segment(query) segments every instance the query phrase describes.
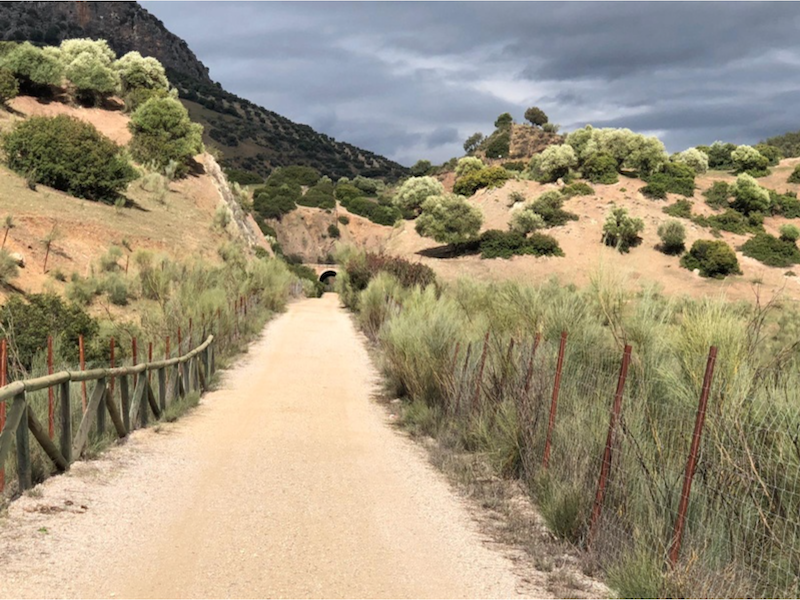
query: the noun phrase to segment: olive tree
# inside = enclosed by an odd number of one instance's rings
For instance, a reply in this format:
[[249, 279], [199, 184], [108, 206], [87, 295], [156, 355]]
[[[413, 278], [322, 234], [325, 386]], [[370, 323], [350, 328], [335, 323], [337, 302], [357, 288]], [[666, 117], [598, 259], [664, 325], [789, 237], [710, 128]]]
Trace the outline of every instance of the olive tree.
[[707, 172], [709, 167], [709, 159], [707, 154], [695, 148], [690, 148], [682, 152], [677, 153], [671, 158], [674, 162], [686, 164], [694, 170], [696, 174], [703, 174]]
[[415, 228], [418, 234], [424, 237], [429, 237], [440, 243], [451, 244], [467, 241], [477, 236], [483, 223], [483, 216], [479, 208], [468, 203], [463, 197], [452, 194], [429, 196], [422, 204], [422, 212], [416, 221]]
[[455, 170], [456, 177], [461, 177], [470, 173], [479, 171], [485, 167], [485, 165], [478, 157], [465, 157], [458, 160]]
[[120, 84], [119, 75], [112, 67], [112, 63], [117, 56], [105, 40], [93, 40], [85, 38], [66, 39], [61, 43], [60, 50], [61, 58], [65, 66], [65, 76], [75, 89], [75, 96], [79, 101], [93, 105], [98, 103], [118, 90]]
[[768, 191], [760, 186], [757, 181], [747, 173], [743, 173], [738, 176], [732, 191], [734, 198], [731, 203], [731, 207], [740, 212], [747, 215], [753, 212], [758, 212], [765, 213], [769, 208], [771, 203], [771, 199]]
[[171, 97], [153, 98], [144, 103], [133, 113], [128, 127], [133, 135], [130, 145], [131, 154], [139, 162], [152, 164], [160, 169], [167, 167], [172, 160], [177, 166], [176, 175], [185, 175], [188, 171], [188, 166], [193, 156], [203, 151], [202, 136], [202, 126], [191, 121], [187, 110], [178, 100]]
[[28, 93], [34, 93], [43, 87], [61, 85], [64, 69], [58, 49], [39, 48], [26, 41], [14, 48], [0, 59], [0, 66], [10, 70], [19, 82], [21, 91]]
[[124, 55], [112, 64], [120, 76], [121, 91], [124, 95], [135, 89], [160, 89], [166, 91], [170, 88], [164, 67], [158, 60], [152, 57], [143, 57], [138, 51], [133, 51]]
[[509, 228], [512, 231], [525, 235], [534, 231], [546, 228], [546, 223], [543, 217], [533, 210], [532, 203], [531, 202], [519, 209], [512, 211]]
[[531, 161], [531, 170], [534, 177], [539, 180], [545, 182], [553, 182], [567, 175], [571, 168], [578, 166], [578, 160], [573, 147], [567, 144], [549, 146]]
[[532, 125], [540, 127], [544, 125], [549, 121], [548, 117], [544, 111], [537, 107], [533, 106], [534, 107], [530, 107], [525, 111], [524, 118], [532, 124]]
[[439, 181], [432, 177], [427, 176], [421, 177], [411, 177], [404, 182], [398, 189], [393, 199], [393, 203], [403, 212], [408, 213], [419, 214], [423, 203], [431, 196], [440, 196], [444, 194], [444, 187]]
[[761, 154], [757, 149], [747, 145], [741, 145], [731, 152], [731, 161], [736, 172], [745, 172], [753, 170], [759, 171], [767, 169], [769, 163], [769, 159]]

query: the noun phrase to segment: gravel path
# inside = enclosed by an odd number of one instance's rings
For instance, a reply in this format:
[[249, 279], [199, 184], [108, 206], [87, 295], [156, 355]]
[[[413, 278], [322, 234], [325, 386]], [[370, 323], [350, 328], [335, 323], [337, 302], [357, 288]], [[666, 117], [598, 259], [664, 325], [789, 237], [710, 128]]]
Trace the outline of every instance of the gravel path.
[[547, 596], [546, 592], [524, 583], [504, 554], [486, 544], [465, 507], [414, 444], [390, 429], [385, 411], [369, 399], [378, 378], [360, 338], [335, 295], [293, 303], [287, 313], [275, 320], [239, 364], [226, 373], [221, 389], [207, 395], [195, 411], [177, 423], [135, 433], [127, 443], [90, 462], [77, 463], [67, 475], [53, 478], [11, 505], [0, 526], [0, 595], [6, 597], [494, 597]]

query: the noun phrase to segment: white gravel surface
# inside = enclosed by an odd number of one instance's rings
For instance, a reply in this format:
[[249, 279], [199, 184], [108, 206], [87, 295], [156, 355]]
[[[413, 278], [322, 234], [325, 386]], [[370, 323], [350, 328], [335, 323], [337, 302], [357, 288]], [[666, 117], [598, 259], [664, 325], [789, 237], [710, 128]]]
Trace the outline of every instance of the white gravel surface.
[[207, 395], [194, 412], [176, 423], [134, 433], [128, 442], [105, 453], [99, 460], [75, 464], [67, 475], [52, 478], [12, 504], [0, 524], [0, 594], [4, 597], [318, 597], [547, 597], [547, 592], [524, 580], [504, 553], [486, 544], [466, 507], [426, 460], [421, 449], [389, 427], [386, 412], [369, 398], [378, 379], [359, 334], [333, 294], [299, 302], [269, 325], [264, 335], [226, 376], [219, 390]]

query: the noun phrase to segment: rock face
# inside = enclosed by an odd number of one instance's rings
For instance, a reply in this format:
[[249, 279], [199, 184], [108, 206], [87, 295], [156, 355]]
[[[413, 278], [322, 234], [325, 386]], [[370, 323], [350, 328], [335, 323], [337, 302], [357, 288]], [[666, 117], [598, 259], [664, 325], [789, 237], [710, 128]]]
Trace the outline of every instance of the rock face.
[[35, 43], [58, 44], [64, 39], [79, 37], [104, 38], [119, 55], [136, 50], [147, 56], [154, 56], [167, 67], [194, 78], [210, 82], [208, 70], [189, 48], [185, 41], [168, 31], [161, 21], [135, 2], [2, 2], [0, 6], [0, 34], [5, 41], [18, 41], [29, 40]]

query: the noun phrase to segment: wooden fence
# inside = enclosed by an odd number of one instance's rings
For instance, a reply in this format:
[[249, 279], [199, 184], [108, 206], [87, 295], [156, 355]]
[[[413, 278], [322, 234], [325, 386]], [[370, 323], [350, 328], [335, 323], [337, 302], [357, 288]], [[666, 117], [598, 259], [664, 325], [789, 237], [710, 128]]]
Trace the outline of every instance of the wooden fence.
[[[20, 491], [32, 488], [30, 432], [59, 472], [65, 472], [72, 462], [80, 458], [86, 447], [92, 427], [101, 435], [105, 434], [108, 415], [118, 438], [123, 438], [136, 428], [147, 426], [151, 411], [157, 420], [172, 402], [190, 393], [207, 391], [211, 377], [215, 371], [215, 352], [214, 336], [210, 335], [203, 343], [183, 356], [154, 362], [141, 363], [126, 367], [93, 369], [86, 371], [64, 371], [41, 377], [15, 382], [0, 388], [0, 403], [11, 401], [5, 424], [0, 435], [0, 465], [4, 465], [14, 441], [16, 441], [16, 465]], [[58, 443], [50, 437], [47, 430], [37, 419], [27, 397], [30, 392], [58, 389], [60, 432]], [[83, 386], [92, 381], [96, 382], [78, 428], [73, 436], [70, 383], [79, 383]], [[113, 392], [115, 380], [119, 382], [119, 407], [115, 401]], [[156, 395], [150, 381], [150, 372], [155, 372]]]

